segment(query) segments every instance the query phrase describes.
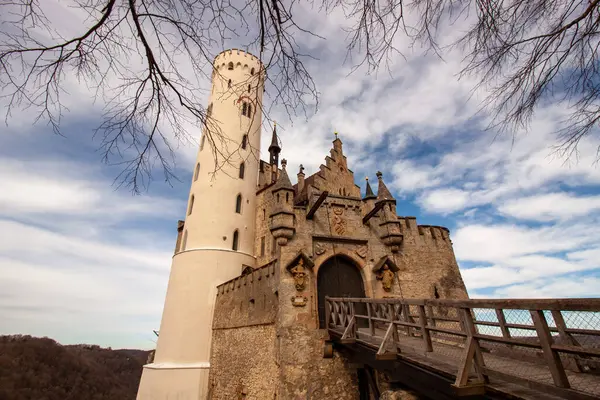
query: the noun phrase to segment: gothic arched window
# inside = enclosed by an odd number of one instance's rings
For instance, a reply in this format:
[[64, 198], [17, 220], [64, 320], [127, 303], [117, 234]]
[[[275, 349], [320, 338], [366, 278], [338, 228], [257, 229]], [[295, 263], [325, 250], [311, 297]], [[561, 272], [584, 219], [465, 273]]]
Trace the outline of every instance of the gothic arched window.
[[232, 82], [232, 81], [230, 78], [228, 81], [228, 88], [231, 88]]
[[200, 166], [199, 162], [198, 164], [197, 162], [194, 174], [194, 176], [193, 180], [196, 181], [198, 178]]
[[247, 145], [248, 137], [245, 133], [245, 135], [243, 135], [242, 144], [242, 149], [246, 149]]
[[183, 238], [181, 244], [180, 251], [184, 251], [186, 249], [187, 235], [187, 230], [185, 230], [183, 236]]
[[251, 86], [249, 83], [248, 88], [248, 93], [252, 92], [251, 91]]
[[236, 251], [238, 248], [239, 234], [238, 230], [235, 230], [233, 234], [232, 246], [232, 250]]
[[229, 62], [228, 66], [228, 70], [232, 70], [234, 69], [234, 65], [233, 62]]
[[242, 179], [244, 178], [245, 170], [245, 164], [243, 161], [240, 165], [239, 170], [239, 178]]
[[238, 194], [236, 198], [236, 213], [242, 214], [241, 213], [242, 199], [242, 195], [240, 194]]
[[194, 202], [194, 195], [192, 195], [190, 199], [188, 211], [188, 215], [192, 215], [191, 214], [193, 210]]
[[251, 75], [254, 75], [255, 71], [255, 70], [253, 67], [250, 72]]

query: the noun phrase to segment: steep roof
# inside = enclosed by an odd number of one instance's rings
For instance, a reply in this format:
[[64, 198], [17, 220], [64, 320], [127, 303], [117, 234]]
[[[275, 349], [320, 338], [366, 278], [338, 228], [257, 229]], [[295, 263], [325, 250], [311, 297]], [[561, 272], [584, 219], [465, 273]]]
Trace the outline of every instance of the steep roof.
[[376, 199], [377, 197], [375, 196], [367, 177], [366, 182], [366, 194], [363, 200]]
[[382, 173], [379, 171], [377, 172], [378, 182], [379, 180], [378, 189], [377, 199], [380, 200], [395, 200], [383, 181], [382, 177]]
[[284, 159], [282, 162], [282, 168], [279, 174], [279, 176], [272, 188], [272, 191], [282, 190], [280, 189], [294, 190], [294, 186], [292, 185], [289, 177], [286, 170], [286, 164]]
[[276, 151], [278, 154], [281, 150], [281, 147], [279, 146], [278, 141], [276, 130], [276, 124], [275, 124], [273, 129], [272, 136], [272, 140], [270, 145], [268, 149], [269, 152], [274, 151]]

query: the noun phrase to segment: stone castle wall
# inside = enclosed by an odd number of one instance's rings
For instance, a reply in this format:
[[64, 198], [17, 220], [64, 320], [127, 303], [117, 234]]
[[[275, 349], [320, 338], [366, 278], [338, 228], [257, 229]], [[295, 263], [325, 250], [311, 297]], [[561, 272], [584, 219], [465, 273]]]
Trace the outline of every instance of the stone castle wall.
[[275, 324], [278, 308], [278, 271], [275, 263], [271, 263], [218, 286], [218, 291], [214, 312], [210, 375], [209, 379], [211, 400], [245, 399], [261, 400], [266, 399], [274, 399], [277, 388], [278, 367], [277, 360], [277, 341]]
[[[377, 200], [363, 200], [342, 152], [341, 143], [334, 142], [334, 150], [317, 173], [306, 179], [304, 191], [296, 186], [295, 205], [289, 208], [293, 213], [293, 236], [278, 246], [271, 233], [270, 219], [277, 205], [272, 186], [264, 176], [256, 196], [256, 235], [254, 248], [257, 265], [264, 267], [219, 286], [213, 329], [213, 351], [211, 359], [211, 381], [215, 398], [280, 399], [327, 399], [358, 400], [357, 365], [351, 365], [343, 355], [334, 351], [333, 358], [323, 358], [324, 345], [329, 338], [326, 330], [319, 327], [317, 282], [321, 266], [334, 256], [342, 256], [353, 263], [360, 272], [367, 297], [444, 298], [468, 298], [467, 293], [456, 262], [448, 229], [436, 226], [418, 225], [415, 217], [397, 217], [395, 204], [392, 199], [364, 225], [363, 219], [373, 208]], [[385, 290], [373, 268], [387, 257], [397, 268], [391, 290]], [[306, 258], [306, 281], [303, 288], [298, 288], [290, 269], [298, 263], [299, 257]], [[398, 229], [403, 241], [394, 249], [382, 239], [389, 229]], [[307, 213], [325, 189], [329, 194], [311, 219], [307, 219]], [[260, 176], [269, 174], [265, 165]]]

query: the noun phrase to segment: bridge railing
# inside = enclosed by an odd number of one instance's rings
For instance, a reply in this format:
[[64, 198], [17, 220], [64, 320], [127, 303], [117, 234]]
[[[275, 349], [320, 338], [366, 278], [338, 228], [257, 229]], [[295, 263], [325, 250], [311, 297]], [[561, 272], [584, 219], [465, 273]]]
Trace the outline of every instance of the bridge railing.
[[484, 387], [490, 377], [499, 378], [570, 398], [597, 398], [600, 394], [600, 299], [525, 299], [489, 300], [485, 299], [455, 300], [337, 298], [326, 297], [326, 326], [339, 336], [342, 343], [360, 342], [377, 349], [377, 359], [394, 359], [403, 347], [414, 346], [425, 352], [457, 366], [454, 386], [458, 389]]

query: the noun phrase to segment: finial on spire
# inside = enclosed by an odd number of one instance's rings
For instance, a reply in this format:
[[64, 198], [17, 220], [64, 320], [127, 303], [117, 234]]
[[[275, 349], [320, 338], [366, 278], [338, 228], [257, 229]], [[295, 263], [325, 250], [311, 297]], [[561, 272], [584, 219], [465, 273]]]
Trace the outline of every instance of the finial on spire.
[[285, 158], [281, 160], [281, 163], [282, 169], [286, 169], [287, 164], [287, 160]]
[[302, 164], [300, 164], [299, 169], [299, 174], [304, 174], [304, 172], [303, 172], [305, 168], [304, 168]]
[[382, 179], [382, 175], [383, 175], [381, 171], [377, 171], [376, 175], [380, 181]]
[[338, 133], [336, 129], [334, 132], [334, 134], [336, 139], [338, 139]]
[[369, 178], [367, 177], [365, 177], [366, 183], [366, 194], [364, 198], [362, 199], [365, 200], [376, 199], [376, 197], [373, 192], [369, 182]]

